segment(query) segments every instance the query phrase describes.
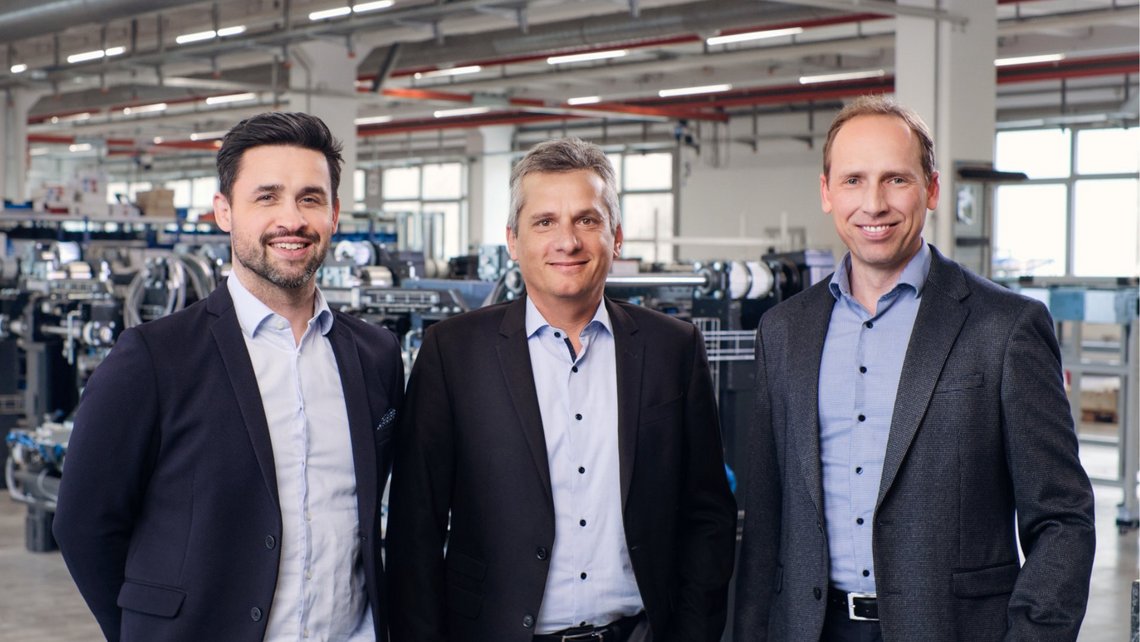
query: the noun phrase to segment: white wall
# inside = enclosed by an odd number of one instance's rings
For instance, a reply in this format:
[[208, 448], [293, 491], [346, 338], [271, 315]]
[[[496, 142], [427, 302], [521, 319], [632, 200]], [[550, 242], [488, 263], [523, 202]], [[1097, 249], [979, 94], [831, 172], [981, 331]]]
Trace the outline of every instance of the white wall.
[[[785, 116], [760, 118], [757, 124], [758, 146], [755, 152], [746, 144], [728, 140], [753, 137], [752, 118], [736, 118], [713, 135], [711, 127], [702, 124], [700, 156], [690, 149], [685, 152], [681, 173], [680, 196], [680, 231], [682, 237], [765, 237], [765, 228], [780, 228], [782, 215], [790, 228], [803, 228], [806, 235], [806, 246], [815, 249], [830, 249], [837, 258], [845, 251], [837, 236], [830, 217], [821, 211], [819, 196], [819, 178], [822, 162], [822, 145], [832, 114], [818, 114], [812, 124], [805, 113]], [[679, 255], [681, 259], [744, 258], [757, 259], [767, 248], [683, 245]]]

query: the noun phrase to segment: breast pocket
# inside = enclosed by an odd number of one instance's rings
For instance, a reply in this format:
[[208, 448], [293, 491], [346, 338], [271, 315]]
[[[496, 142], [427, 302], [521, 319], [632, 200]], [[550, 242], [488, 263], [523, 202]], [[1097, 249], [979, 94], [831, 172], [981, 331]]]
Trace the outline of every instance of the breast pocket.
[[642, 426], [662, 421], [678, 418], [683, 411], [684, 401], [684, 397], [680, 397], [663, 403], [653, 405], [643, 409], [640, 414], [639, 422]]
[[939, 380], [936, 385], [934, 392], [936, 394], [942, 394], [968, 391], [982, 387], [984, 382], [984, 378], [982, 373], [972, 373], [964, 376], [948, 377]]

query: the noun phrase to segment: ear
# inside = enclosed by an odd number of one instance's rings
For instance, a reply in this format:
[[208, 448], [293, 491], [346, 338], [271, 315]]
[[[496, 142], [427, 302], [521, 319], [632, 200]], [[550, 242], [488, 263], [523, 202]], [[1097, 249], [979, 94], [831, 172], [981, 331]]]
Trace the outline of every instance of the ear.
[[926, 210], [932, 210], [936, 209], [940, 192], [940, 174], [936, 171], [932, 173], [929, 183], [927, 186], [927, 195]]
[[334, 198], [332, 206], [332, 212], [331, 231], [335, 234], [338, 230], [340, 206], [340, 198]]
[[213, 196], [213, 204], [215, 219], [219, 228], [226, 232], [232, 231], [232, 210], [227, 198], [222, 193], [218, 192]]
[[828, 189], [827, 176], [821, 173], [820, 178], [820, 194], [822, 211], [829, 214], [832, 212], [832, 205], [830, 201]]
[[622, 249], [622, 243], [624, 238], [621, 224], [619, 223], [615, 231], [613, 250], [614, 258], [620, 258]]
[[516, 247], [517, 241], [517, 236], [508, 225], [506, 229], [507, 244], [510, 257], [517, 263], [518, 259]]

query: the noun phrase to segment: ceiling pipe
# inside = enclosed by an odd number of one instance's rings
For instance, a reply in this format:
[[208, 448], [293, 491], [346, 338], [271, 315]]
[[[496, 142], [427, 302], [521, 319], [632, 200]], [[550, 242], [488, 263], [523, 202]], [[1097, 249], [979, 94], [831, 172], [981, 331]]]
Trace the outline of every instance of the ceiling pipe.
[[8, 0], [0, 4], [0, 42], [9, 42], [54, 33], [61, 31], [61, 16], [66, 16], [67, 24], [78, 25], [86, 23], [104, 23], [111, 20], [136, 17], [140, 14], [150, 13], [199, 3], [203, 0]]

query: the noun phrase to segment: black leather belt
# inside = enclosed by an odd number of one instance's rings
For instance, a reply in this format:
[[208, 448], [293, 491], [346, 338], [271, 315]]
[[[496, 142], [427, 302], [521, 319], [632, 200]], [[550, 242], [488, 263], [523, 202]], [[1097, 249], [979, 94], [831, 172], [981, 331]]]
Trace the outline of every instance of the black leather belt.
[[590, 625], [570, 628], [550, 634], [540, 634], [533, 637], [534, 642], [625, 642], [645, 616], [644, 612], [638, 615], [625, 617], [603, 626], [594, 626]]
[[828, 593], [828, 606], [844, 610], [848, 615], [849, 619], [859, 621], [879, 621], [879, 615], [876, 595], [872, 593], [845, 592], [829, 586]]

